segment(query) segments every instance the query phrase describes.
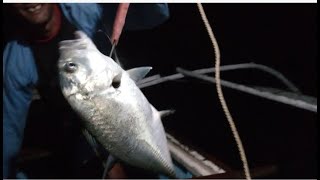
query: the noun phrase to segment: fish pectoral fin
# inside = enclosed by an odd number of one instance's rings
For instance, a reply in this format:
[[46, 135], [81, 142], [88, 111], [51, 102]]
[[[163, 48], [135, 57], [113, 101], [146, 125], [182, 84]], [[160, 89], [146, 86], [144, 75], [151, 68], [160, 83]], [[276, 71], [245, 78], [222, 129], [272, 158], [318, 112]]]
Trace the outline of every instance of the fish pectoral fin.
[[159, 114], [161, 118], [163, 118], [170, 115], [175, 113], [175, 110], [174, 109], [171, 109], [167, 110], [163, 110], [159, 111]]
[[137, 82], [143, 79], [148, 73], [152, 68], [153, 67], [137, 67], [139, 68], [135, 68], [127, 70], [128, 75], [129, 73], [130, 78], [136, 82]]

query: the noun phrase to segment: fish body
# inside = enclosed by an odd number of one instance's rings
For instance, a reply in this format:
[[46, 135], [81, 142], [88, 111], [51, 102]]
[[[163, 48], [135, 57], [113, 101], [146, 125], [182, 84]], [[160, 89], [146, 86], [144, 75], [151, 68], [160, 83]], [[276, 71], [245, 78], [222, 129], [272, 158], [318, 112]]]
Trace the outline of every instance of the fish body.
[[80, 116], [86, 129], [115, 157], [131, 165], [149, 170], [172, 177], [175, 176], [172, 162], [168, 148], [164, 129], [161, 120], [160, 114], [149, 102], [137, 86], [133, 79], [137, 80], [141, 74], [145, 73], [152, 68], [136, 68], [132, 70], [125, 71], [112, 59], [100, 53], [91, 40], [83, 32], [79, 31], [76, 34], [77, 39], [62, 41], [59, 46], [60, 54], [58, 65], [61, 90], [64, 96], [71, 106]]

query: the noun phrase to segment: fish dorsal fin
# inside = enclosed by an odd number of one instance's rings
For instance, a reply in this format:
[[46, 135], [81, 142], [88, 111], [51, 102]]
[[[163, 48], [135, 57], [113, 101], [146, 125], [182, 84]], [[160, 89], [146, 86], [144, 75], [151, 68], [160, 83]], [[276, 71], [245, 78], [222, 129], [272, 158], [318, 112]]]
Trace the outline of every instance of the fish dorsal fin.
[[136, 82], [137, 82], [144, 78], [152, 68], [153, 67], [137, 67], [139, 68], [135, 68], [128, 70], [127, 71], [128, 75], [129, 73], [130, 78]]
[[169, 110], [165, 110], [159, 111], [160, 117], [163, 118], [170, 115], [175, 113], [175, 110], [171, 109]]

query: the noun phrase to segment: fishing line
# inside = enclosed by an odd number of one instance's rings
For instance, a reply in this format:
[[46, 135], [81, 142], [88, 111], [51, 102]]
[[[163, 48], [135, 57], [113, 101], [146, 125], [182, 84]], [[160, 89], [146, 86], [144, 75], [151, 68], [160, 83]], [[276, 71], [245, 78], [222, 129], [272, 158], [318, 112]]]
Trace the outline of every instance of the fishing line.
[[251, 180], [251, 177], [247, 160], [244, 148], [242, 144], [241, 139], [237, 130], [236, 126], [234, 122], [231, 114], [225, 101], [221, 86], [220, 75], [220, 52], [218, 44], [208, 20], [202, 5], [201, 3], [197, 3], [197, 5], [198, 9], [207, 31], [213, 46], [215, 54], [215, 74], [216, 86], [218, 97], [221, 103], [222, 107], [230, 126], [232, 132], [239, 150], [240, 157], [242, 161], [245, 175], [246, 179]]
[[[112, 47], [111, 48], [109, 55], [109, 56], [111, 59], [114, 54], [114, 61], [118, 63], [118, 65], [122, 66], [121, 65], [117, 52], [115, 47], [116, 45], [115, 43], [111, 43], [111, 39], [108, 35], [106, 31], [105, 33], [106, 30], [104, 31], [101, 29], [100, 28], [97, 32], [103, 33], [107, 38], [111, 44]], [[106, 26], [104, 24], [104, 28], [106, 29]]]
[[106, 32], [100, 29], [96, 32], [98, 32], [103, 33], [108, 39], [111, 44], [112, 47], [111, 48], [109, 55], [109, 57], [113, 57], [112, 56], [115, 46], [111, 41], [111, 39]]

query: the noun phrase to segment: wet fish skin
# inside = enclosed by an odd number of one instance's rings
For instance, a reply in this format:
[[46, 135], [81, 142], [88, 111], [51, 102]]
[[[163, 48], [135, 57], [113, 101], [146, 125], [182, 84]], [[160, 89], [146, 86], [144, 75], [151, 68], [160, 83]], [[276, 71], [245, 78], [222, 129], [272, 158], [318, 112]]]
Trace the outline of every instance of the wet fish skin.
[[105, 56], [99, 52], [91, 40], [82, 32], [77, 31], [76, 34], [77, 39], [64, 41], [60, 42], [60, 56], [58, 64], [61, 90], [67, 100], [71, 106], [82, 118], [85, 127], [112, 155], [131, 165], [167, 175], [171, 177], [175, 177], [173, 166], [169, 151], [167, 145], [167, 141], [159, 112], [151, 105], [132, 79], [130, 76], [135, 76], [129, 71], [125, 71], [109, 57]]

